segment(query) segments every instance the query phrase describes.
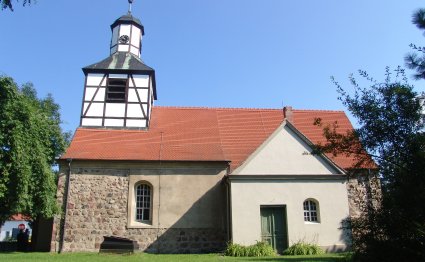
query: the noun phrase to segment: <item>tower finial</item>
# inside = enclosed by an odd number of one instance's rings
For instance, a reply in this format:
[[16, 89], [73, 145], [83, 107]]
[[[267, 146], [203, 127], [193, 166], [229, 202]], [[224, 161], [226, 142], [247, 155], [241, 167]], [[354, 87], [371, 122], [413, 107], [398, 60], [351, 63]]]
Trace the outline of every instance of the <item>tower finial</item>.
[[129, 12], [130, 14], [132, 10], [132, 6], [133, 0], [128, 0], [129, 6], [128, 14]]

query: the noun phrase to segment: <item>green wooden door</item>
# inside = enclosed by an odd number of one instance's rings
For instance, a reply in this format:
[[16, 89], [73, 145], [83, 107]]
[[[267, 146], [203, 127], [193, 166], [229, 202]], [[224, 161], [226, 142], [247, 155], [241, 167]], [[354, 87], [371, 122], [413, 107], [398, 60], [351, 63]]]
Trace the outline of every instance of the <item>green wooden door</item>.
[[279, 207], [260, 207], [261, 219], [261, 227], [262, 241], [267, 242], [278, 252], [281, 253], [288, 247], [287, 238], [286, 209], [283, 205]]

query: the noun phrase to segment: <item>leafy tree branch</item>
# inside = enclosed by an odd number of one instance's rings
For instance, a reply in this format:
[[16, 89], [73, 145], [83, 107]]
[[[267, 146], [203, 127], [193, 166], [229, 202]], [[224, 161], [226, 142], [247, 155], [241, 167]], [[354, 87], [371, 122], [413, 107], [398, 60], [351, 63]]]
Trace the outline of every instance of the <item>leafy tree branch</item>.
[[0, 225], [12, 215], [20, 213], [34, 219], [40, 216], [49, 218], [57, 212], [55, 196], [56, 192], [55, 176], [51, 166], [55, 164], [55, 158], [63, 152], [68, 142], [70, 134], [62, 132], [59, 108], [50, 94], [45, 98], [39, 99], [32, 84], [25, 84], [20, 89], [10, 77], [0, 76]]
[[382, 187], [382, 204], [367, 214], [351, 220], [352, 229], [355, 233], [354, 248], [356, 261], [421, 261], [425, 256], [425, 184], [425, 120], [418, 94], [414, 91], [414, 87], [407, 82], [407, 78], [403, 69], [399, 67], [392, 71], [387, 66], [384, 81], [375, 80], [364, 71], [358, 71], [359, 77], [350, 76], [349, 79], [352, 89], [343, 88], [333, 77], [332, 81], [336, 86], [340, 100], [357, 120], [359, 128], [345, 133], [338, 132], [338, 123], [323, 125], [320, 119], [315, 119], [315, 125], [322, 126], [326, 142], [316, 146], [319, 152], [354, 156], [357, 161], [353, 168], [361, 168], [373, 164], [378, 168]]
[[[1, 0], [1, 9], [3, 10], [8, 9], [12, 11], [14, 11], [13, 6], [12, 0]], [[23, 0], [22, 3], [23, 6], [29, 5], [33, 2], [35, 1], [33, 0]], [[16, 0], [16, 2], [19, 2], [19, 0]]]

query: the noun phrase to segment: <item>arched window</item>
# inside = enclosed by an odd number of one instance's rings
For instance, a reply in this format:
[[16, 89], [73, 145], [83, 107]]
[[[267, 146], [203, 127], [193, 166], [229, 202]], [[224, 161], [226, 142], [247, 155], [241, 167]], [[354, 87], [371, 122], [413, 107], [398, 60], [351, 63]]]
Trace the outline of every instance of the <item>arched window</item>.
[[136, 221], [141, 222], [150, 222], [151, 220], [152, 202], [152, 187], [149, 185], [145, 183], [141, 183], [141, 184], [136, 185], [135, 189], [136, 209], [135, 216], [136, 214]]
[[309, 199], [305, 201], [304, 201], [303, 205], [304, 209], [304, 221], [311, 222], [319, 222], [319, 206], [316, 200]]

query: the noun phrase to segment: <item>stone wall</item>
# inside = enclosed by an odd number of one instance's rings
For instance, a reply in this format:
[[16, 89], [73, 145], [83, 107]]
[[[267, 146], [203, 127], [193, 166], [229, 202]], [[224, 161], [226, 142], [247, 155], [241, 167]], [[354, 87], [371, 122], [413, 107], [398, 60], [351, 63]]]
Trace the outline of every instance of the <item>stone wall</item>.
[[130, 238], [138, 241], [141, 250], [153, 253], [203, 253], [224, 251], [226, 243], [226, 232], [215, 229], [208, 229], [170, 228], [166, 229], [162, 228], [163, 229], [128, 229], [128, 238]]
[[[55, 218], [55, 224], [52, 239], [51, 251], [58, 251], [63, 243], [62, 252], [68, 252], [79, 251], [98, 252], [104, 236], [114, 236], [123, 237], [138, 241], [141, 251], [145, 251], [157, 253], [199, 253], [219, 251], [224, 249], [226, 242], [226, 234], [224, 227], [216, 228], [182, 228], [168, 227], [132, 228], [128, 227], [128, 205], [130, 169], [86, 168], [73, 168], [70, 179], [69, 196], [66, 211], [59, 217]], [[66, 194], [67, 167], [64, 167], [58, 183], [58, 189], [57, 196], [58, 202], [62, 207]], [[64, 223], [63, 230], [60, 226]]]
[[[124, 236], [127, 212], [128, 176], [124, 170], [101, 170], [76, 169], [70, 179], [69, 197], [66, 210], [65, 223], [63, 234], [64, 242], [63, 251], [93, 251], [98, 248], [103, 240], [103, 235], [111, 235]], [[66, 175], [59, 180], [58, 200], [62, 201], [65, 190]], [[61, 242], [60, 225], [56, 228], [56, 240]], [[59, 248], [58, 244], [52, 248]]]
[[348, 181], [347, 186], [350, 216], [342, 225], [345, 229], [349, 230], [352, 236], [354, 248], [356, 246], [362, 245], [362, 241], [361, 239], [365, 232], [367, 232], [363, 226], [366, 218], [371, 215], [373, 211], [379, 209], [382, 199], [382, 192], [379, 178], [374, 174], [361, 173], [363, 174], [351, 175]]
[[58, 252], [60, 249], [60, 244], [63, 231], [62, 229], [64, 225], [63, 226], [64, 220], [63, 221], [65, 209], [64, 204], [64, 196], [66, 181], [67, 177], [64, 172], [67, 172], [64, 170], [59, 170], [59, 176], [58, 180], [56, 197], [57, 199], [57, 204], [60, 209], [60, 214], [55, 216], [53, 219], [53, 226], [51, 240], [50, 251], [53, 252]]
[[372, 174], [366, 174], [362, 173], [357, 175], [351, 175], [348, 181], [347, 186], [349, 205], [350, 218], [357, 218], [366, 215], [371, 211], [379, 207], [381, 201], [382, 195], [380, 181], [376, 175]]

